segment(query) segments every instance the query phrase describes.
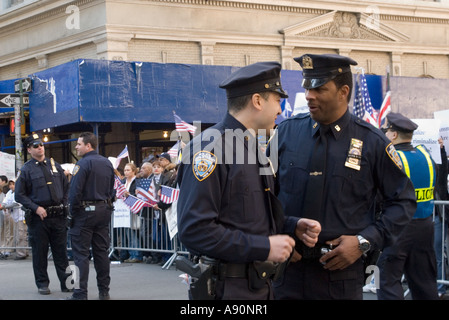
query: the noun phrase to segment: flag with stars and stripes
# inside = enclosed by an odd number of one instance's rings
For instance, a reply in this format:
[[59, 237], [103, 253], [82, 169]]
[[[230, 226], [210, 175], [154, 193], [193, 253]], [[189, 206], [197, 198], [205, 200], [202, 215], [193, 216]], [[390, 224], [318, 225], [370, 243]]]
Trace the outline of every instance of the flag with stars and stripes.
[[189, 124], [181, 119], [178, 115], [174, 114], [176, 129], [178, 132], [187, 131], [193, 135], [194, 135], [195, 132], [197, 128], [194, 126]]
[[354, 115], [366, 121], [376, 127], [378, 127], [377, 120], [377, 116], [373, 107], [370, 99], [365, 76], [363, 72], [358, 76], [358, 81], [356, 82], [355, 91], [353, 111]]
[[148, 206], [150, 205], [143, 200], [131, 195], [129, 195], [124, 201], [125, 204], [129, 207], [132, 212], [136, 214], [139, 213], [142, 208], [146, 206]]
[[151, 205], [153, 206], [157, 204], [157, 198], [153, 181], [153, 179], [149, 178], [139, 178], [141, 179], [136, 179], [136, 196], [141, 199], [147, 202]]
[[115, 176], [114, 189], [116, 189], [116, 194], [117, 198], [122, 198], [126, 190], [126, 188], [121, 181], [117, 176]]
[[164, 185], [161, 185], [161, 191], [160, 200], [163, 202], [167, 204], [169, 204], [177, 200], [179, 196], [179, 189], [172, 188]]

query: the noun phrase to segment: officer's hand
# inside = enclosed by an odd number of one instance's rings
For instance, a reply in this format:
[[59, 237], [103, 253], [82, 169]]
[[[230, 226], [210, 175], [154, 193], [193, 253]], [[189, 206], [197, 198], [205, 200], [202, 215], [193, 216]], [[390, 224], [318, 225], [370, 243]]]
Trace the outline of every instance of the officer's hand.
[[42, 207], [39, 206], [36, 211], [36, 214], [42, 219], [40, 220], [44, 220], [45, 216], [46, 218], [47, 216], [46, 210]]
[[285, 262], [290, 256], [294, 248], [295, 244], [295, 240], [291, 237], [287, 235], [274, 235], [269, 237], [270, 247], [270, 251], [267, 260], [281, 263]]
[[298, 220], [295, 232], [297, 237], [301, 240], [309, 247], [314, 247], [318, 240], [319, 233], [321, 232], [321, 226], [319, 222], [315, 220], [303, 218]]
[[358, 237], [354, 236], [343, 235], [338, 238], [325, 243], [330, 244], [337, 247], [332, 250], [321, 257], [320, 262], [324, 264], [324, 268], [330, 270], [338, 270], [344, 269], [352, 264], [361, 257], [362, 253], [359, 247]]

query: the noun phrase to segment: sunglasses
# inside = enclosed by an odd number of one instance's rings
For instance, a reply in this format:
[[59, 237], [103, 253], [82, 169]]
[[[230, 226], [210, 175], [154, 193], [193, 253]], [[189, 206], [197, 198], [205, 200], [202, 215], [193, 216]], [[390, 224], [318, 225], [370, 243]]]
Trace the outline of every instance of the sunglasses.
[[32, 144], [32, 147], [36, 149], [43, 146], [43, 143], [41, 142], [37, 143], [39, 142], [36, 142]]

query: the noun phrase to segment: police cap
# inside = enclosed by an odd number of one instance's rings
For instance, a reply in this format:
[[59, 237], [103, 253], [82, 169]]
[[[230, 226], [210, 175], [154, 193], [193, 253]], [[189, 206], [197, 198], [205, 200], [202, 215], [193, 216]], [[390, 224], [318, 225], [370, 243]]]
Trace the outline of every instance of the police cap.
[[37, 143], [42, 143], [42, 138], [40, 134], [36, 133], [32, 133], [32, 134], [28, 136], [28, 137], [24, 139], [24, 146], [27, 148], [31, 147], [34, 143], [39, 144]]
[[418, 125], [412, 121], [410, 119], [399, 113], [389, 112], [386, 117], [387, 117], [389, 127], [394, 130], [406, 133], [410, 133], [417, 129]]
[[220, 88], [226, 89], [227, 97], [232, 98], [257, 93], [270, 91], [279, 93], [283, 99], [288, 97], [288, 96], [281, 86], [280, 77], [281, 65], [277, 62], [259, 62], [243, 67], [233, 73], [220, 84]]
[[351, 58], [335, 54], [324, 54], [320, 55], [312, 54], [305, 54], [293, 60], [299, 63], [303, 70], [303, 79], [302, 86], [306, 89], [313, 89], [321, 86], [333, 79], [337, 76], [351, 71], [351, 65], [357, 65], [357, 62], [352, 59]]

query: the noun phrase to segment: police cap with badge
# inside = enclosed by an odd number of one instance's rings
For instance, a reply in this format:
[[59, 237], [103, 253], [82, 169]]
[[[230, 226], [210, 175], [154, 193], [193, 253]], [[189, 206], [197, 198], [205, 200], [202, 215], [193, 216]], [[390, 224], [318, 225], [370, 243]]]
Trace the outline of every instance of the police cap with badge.
[[399, 113], [398, 113], [391, 112], [387, 114], [388, 126], [389, 129], [406, 133], [411, 133], [415, 131], [418, 127], [418, 125], [414, 122], [410, 120], [410, 119]]
[[220, 84], [220, 88], [226, 89], [227, 97], [228, 99], [251, 94], [265, 92], [276, 92], [280, 94], [281, 98], [287, 98], [288, 96], [281, 86], [280, 76], [281, 66], [278, 62], [258, 62], [241, 68], [232, 74]]
[[42, 145], [43, 145], [42, 139], [41, 135], [37, 133], [33, 133], [26, 138], [24, 140], [23, 145], [25, 148], [29, 148], [32, 147], [36, 148]]
[[351, 72], [351, 65], [357, 65], [357, 62], [352, 59], [351, 58], [335, 54], [324, 54], [320, 55], [312, 54], [305, 54], [299, 57], [293, 59], [299, 63], [303, 70], [303, 79], [302, 86], [306, 89], [312, 89], [317, 88], [332, 80], [339, 75], [349, 72]]

